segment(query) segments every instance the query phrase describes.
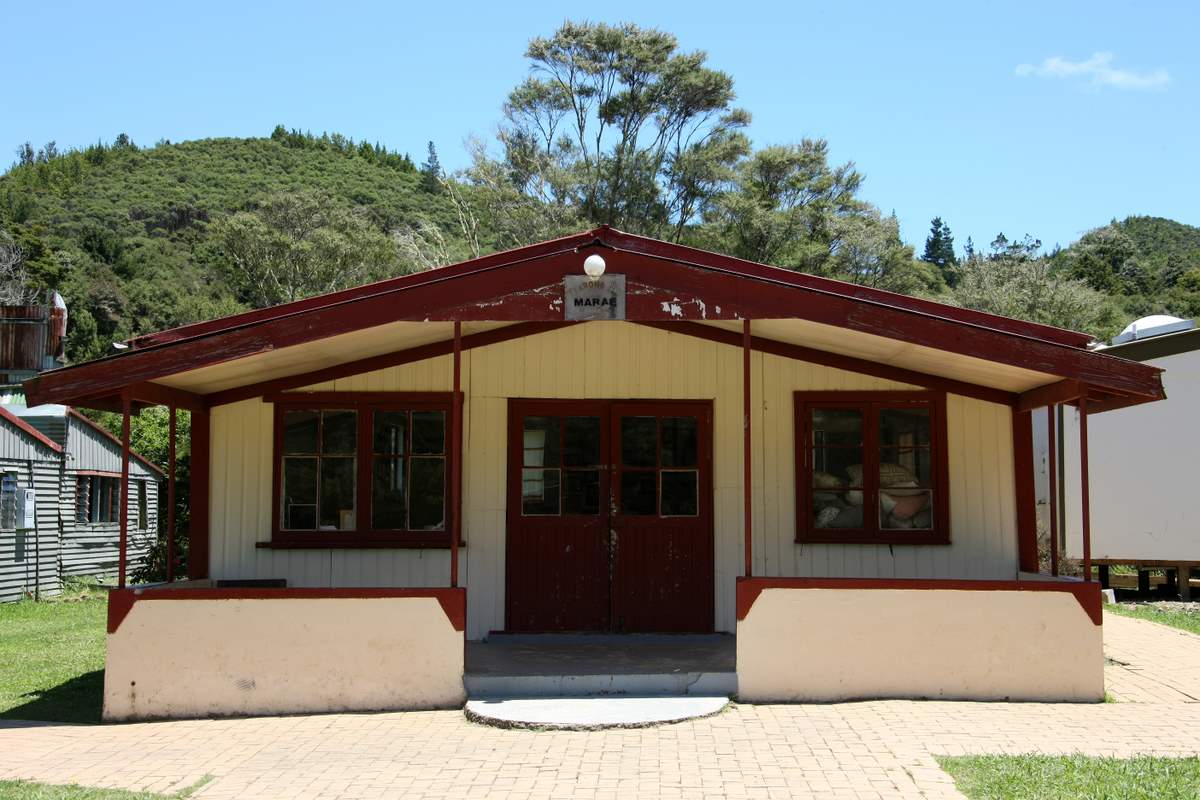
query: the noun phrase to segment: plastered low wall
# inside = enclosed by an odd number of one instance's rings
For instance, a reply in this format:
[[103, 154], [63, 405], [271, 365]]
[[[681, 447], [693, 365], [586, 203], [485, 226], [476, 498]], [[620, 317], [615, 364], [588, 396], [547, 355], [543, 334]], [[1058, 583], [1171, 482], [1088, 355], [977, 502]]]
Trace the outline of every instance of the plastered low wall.
[[1102, 701], [1104, 694], [1101, 614], [1098, 584], [1036, 581], [865, 581], [826, 579], [744, 579], [738, 583], [737, 668], [740, 699], [751, 702], [832, 701], [875, 698], [930, 698], [987, 700]]
[[253, 589], [181, 589], [122, 590], [111, 592], [103, 716], [107, 720], [457, 707], [464, 702], [464, 589], [371, 590]]

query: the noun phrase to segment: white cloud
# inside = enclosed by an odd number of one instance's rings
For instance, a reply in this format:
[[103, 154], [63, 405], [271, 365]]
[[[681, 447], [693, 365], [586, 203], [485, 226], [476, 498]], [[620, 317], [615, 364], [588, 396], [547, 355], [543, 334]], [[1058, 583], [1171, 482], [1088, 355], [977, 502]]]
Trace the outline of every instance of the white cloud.
[[1071, 61], [1060, 56], [1048, 57], [1039, 64], [1021, 64], [1016, 67], [1015, 74], [1024, 77], [1031, 76], [1062, 79], [1077, 79], [1094, 88], [1108, 87], [1125, 90], [1153, 90], [1165, 88], [1171, 79], [1166, 70], [1161, 68], [1145, 71], [1117, 68], [1113, 66], [1114, 55], [1110, 52], [1097, 52], [1084, 61]]

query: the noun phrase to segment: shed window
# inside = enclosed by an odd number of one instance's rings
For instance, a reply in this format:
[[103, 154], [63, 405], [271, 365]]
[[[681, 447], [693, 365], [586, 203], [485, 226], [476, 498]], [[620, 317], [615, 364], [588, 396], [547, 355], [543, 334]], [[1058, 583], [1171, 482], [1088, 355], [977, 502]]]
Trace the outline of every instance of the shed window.
[[795, 397], [797, 448], [797, 540], [806, 542], [948, 544], [949, 540], [944, 394], [930, 392], [862, 393], [798, 393]]
[[447, 530], [447, 491], [450, 457], [447, 448], [450, 404], [449, 396], [368, 395], [328, 393], [316, 401], [282, 401], [276, 404], [276, 523], [272, 542], [296, 545], [444, 544]]
[[5, 472], [0, 475], [0, 529], [11, 531], [16, 529], [17, 519], [17, 505], [18, 475], [13, 472]]
[[76, 521], [82, 524], [106, 524], [119, 522], [120, 491], [120, 478], [115, 476], [88, 474], [78, 474], [76, 485]]

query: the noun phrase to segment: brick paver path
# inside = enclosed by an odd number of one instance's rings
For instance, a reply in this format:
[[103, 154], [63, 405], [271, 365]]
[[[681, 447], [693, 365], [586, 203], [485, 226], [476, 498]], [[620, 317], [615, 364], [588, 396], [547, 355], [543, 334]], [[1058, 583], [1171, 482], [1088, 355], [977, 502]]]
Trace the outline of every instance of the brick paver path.
[[1188, 632], [1107, 612], [1104, 617], [1107, 692], [1117, 700], [1125, 702], [1200, 702], [1200, 637]]
[[1200, 754], [1200, 702], [1192, 702], [1197, 672], [1172, 666], [1200, 663], [1200, 638], [1109, 614], [1105, 620], [1111, 658], [1129, 665], [1108, 667], [1113, 692], [1133, 702], [1086, 705], [884, 701], [827, 705], [737, 706], [716, 717], [650, 729], [585, 732], [506, 731], [473, 725], [455, 711], [166, 722], [96, 727], [0, 723], [0, 778], [170, 791], [210, 775], [214, 777], [197, 798], [563, 798], [852, 797], [856, 798], [959, 797], [948, 776], [939, 769], [932, 755], [980, 753]]

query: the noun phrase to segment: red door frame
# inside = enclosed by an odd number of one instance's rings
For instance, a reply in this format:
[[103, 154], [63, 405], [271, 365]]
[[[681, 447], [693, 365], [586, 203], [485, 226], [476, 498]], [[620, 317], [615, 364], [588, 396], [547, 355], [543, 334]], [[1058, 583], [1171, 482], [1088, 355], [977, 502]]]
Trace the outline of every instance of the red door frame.
[[[712, 462], [712, 400], [571, 400], [509, 399], [506, 495], [507, 504], [505, 617], [507, 630], [529, 632], [553, 630], [711, 632], [715, 629], [715, 561]], [[621, 416], [695, 416], [698, 420], [698, 514], [694, 517], [625, 517], [615, 512], [619, 507], [619, 443], [617, 435]], [[600, 513], [596, 516], [522, 516], [523, 417], [538, 416], [595, 416], [601, 420], [601, 440]], [[655, 579], [671, 578], [686, 595], [687, 611], [654, 597]], [[650, 520], [660, 552], [642, 547], [635, 558], [632, 537]], [[572, 569], [557, 573], [554, 561], [562, 555], [578, 557]], [[680, 540], [688, 545], [682, 572], [672, 569], [671, 560], [679, 562]], [[618, 543], [623, 535], [630, 543], [624, 560]], [[534, 618], [553, 621], [551, 626], [530, 624]], [[568, 627], [580, 619], [593, 621], [591, 625]], [[662, 619], [667, 628], [654, 623]], [[554, 608], [545, 607], [553, 599]]]

